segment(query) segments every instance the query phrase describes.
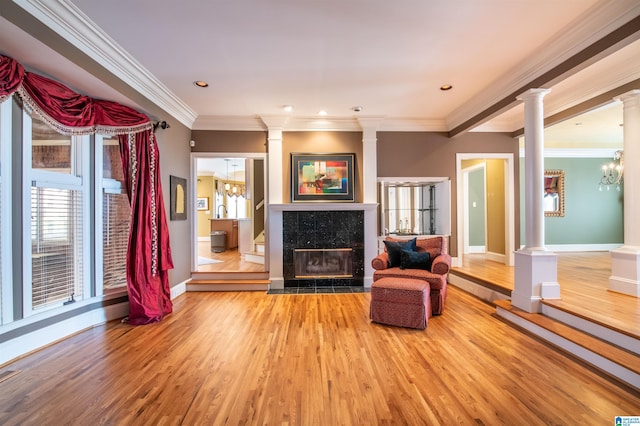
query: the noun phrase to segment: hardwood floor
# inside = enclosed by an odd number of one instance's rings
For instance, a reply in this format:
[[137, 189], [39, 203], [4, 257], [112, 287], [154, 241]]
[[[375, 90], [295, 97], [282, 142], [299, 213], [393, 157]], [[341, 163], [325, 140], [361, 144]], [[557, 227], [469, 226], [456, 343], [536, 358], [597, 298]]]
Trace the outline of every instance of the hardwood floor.
[[[618, 330], [626, 334], [640, 338], [640, 299], [635, 297], [614, 292], [607, 290], [609, 276], [611, 275], [611, 260], [609, 252], [559, 252], [558, 257], [558, 281], [560, 285], [561, 300], [547, 300], [545, 303]], [[514, 290], [514, 268], [488, 260], [482, 255], [465, 255], [462, 267], [452, 268], [454, 272], [458, 270], [466, 274], [484, 279], [509, 290]]]
[[444, 314], [430, 319], [426, 331], [375, 325], [368, 320], [369, 293], [313, 295], [268, 295], [263, 292], [185, 293], [174, 301], [174, 312], [158, 324], [136, 327], [115, 321], [78, 334], [0, 369], [0, 425], [91, 424], [216, 424], [299, 424], [303, 425], [366, 424], [442, 424], [505, 425], [568, 424], [598, 425], [613, 424], [614, 416], [640, 414], [640, 395], [610, 382], [592, 370], [496, 318], [493, 307], [451, 285]]
[[245, 261], [237, 249], [228, 250], [218, 253], [211, 252], [209, 242], [204, 242], [200, 241], [198, 244], [198, 256], [201, 257], [221, 261], [219, 263], [199, 265], [196, 272], [265, 272], [266, 269], [264, 264], [261, 264]]

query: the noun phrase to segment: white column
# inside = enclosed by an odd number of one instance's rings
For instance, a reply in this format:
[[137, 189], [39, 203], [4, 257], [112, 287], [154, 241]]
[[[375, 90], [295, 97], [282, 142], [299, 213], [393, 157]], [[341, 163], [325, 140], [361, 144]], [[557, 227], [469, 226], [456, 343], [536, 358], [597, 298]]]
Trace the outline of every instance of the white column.
[[544, 190], [544, 120], [543, 97], [551, 91], [548, 89], [531, 89], [521, 95], [516, 99], [524, 101], [525, 125], [525, 192], [520, 195], [525, 197], [525, 247], [515, 253], [515, 283], [512, 295], [512, 305], [528, 312], [540, 312], [540, 302], [543, 298], [556, 299], [560, 297], [560, 289], [557, 279], [557, 256], [553, 253], [546, 250], [544, 244], [544, 208], [543, 204]]
[[377, 129], [381, 119], [379, 118], [360, 118], [358, 119], [363, 131], [363, 157], [362, 161], [363, 167], [363, 203], [377, 203]]
[[283, 137], [283, 128], [289, 118], [286, 116], [262, 116], [259, 118], [264, 122], [268, 129], [267, 152], [267, 174], [268, 178], [267, 195], [266, 199], [269, 204], [281, 204], [283, 201], [283, 178], [284, 174], [282, 141]]
[[638, 218], [640, 211], [640, 143], [640, 90], [636, 89], [626, 93], [618, 98], [623, 104], [624, 176], [623, 190], [624, 198], [624, 243], [622, 247], [611, 252], [612, 260], [612, 274], [609, 279], [609, 290], [640, 297], [640, 222]]

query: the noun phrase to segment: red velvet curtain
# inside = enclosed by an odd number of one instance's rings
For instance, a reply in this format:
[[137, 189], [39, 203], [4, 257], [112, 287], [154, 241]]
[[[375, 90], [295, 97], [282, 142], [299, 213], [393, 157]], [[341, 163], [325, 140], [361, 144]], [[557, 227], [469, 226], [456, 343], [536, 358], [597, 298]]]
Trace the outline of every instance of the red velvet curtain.
[[[127, 263], [127, 277], [136, 277], [128, 282], [130, 307], [129, 322], [136, 325], [160, 321], [167, 314], [173, 312], [167, 270], [173, 268], [161, 186], [159, 166], [159, 154], [153, 131], [119, 136], [120, 148], [127, 191], [132, 209], [132, 214]], [[162, 214], [162, 220], [157, 220], [153, 213]]]
[[96, 99], [76, 93], [60, 83], [33, 73], [25, 72], [21, 64], [9, 57], [0, 55], [0, 103], [16, 92], [21, 97], [28, 112], [36, 115], [62, 134], [80, 135], [96, 133], [119, 136], [127, 189], [132, 211], [127, 259], [127, 279], [130, 308], [129, 323], [134, 324], [145, 324], [159, 321], [172, 310], [168, 280], [168, 270], [173, 268], [168, 230], [160, 180], [159, 155], [152, 123], [147, 116], [118, 103]]

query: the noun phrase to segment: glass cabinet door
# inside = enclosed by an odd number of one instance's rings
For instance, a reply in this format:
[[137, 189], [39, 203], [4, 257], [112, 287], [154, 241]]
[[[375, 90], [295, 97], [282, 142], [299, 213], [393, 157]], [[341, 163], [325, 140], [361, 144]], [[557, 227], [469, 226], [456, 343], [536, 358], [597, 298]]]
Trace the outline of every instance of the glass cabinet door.
[[449, 228], [449, 214], [443, 215], [443, 211], [449, 212], [449, 195], [450, 181], [441, 182], [417, 181], [379, 181], [380, 234], [385, 235], [391, 234], [398, 235], [441, 235], [446, 233]]

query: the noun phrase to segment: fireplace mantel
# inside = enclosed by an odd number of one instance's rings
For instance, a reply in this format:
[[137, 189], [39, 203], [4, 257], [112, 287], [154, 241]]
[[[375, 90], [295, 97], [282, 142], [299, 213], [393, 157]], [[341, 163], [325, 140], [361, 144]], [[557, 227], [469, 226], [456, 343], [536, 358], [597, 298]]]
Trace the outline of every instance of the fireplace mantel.
[[370, 262], [377, 254], [377, 231], [376, 220], [378, 203], [332, 203], [314, 202], [308, 203], [268, 204], [269, 214], [268, 218], [269, 264], [269, 271], [271, 283], [270, 289], [284, 289], [283, 264], [283, 212], [288, 211], [364, 211], [364, 242], [365, 264], [363, 285], [369, 289], [373, 279], [373, 269]]
[[276, 204], [269, 204], [269, 211], [346, 211], [351, 210], [376, 211], [378, 204], [376, 203], [328, 203], [315, 202], [311, 203], [298, 203]]

